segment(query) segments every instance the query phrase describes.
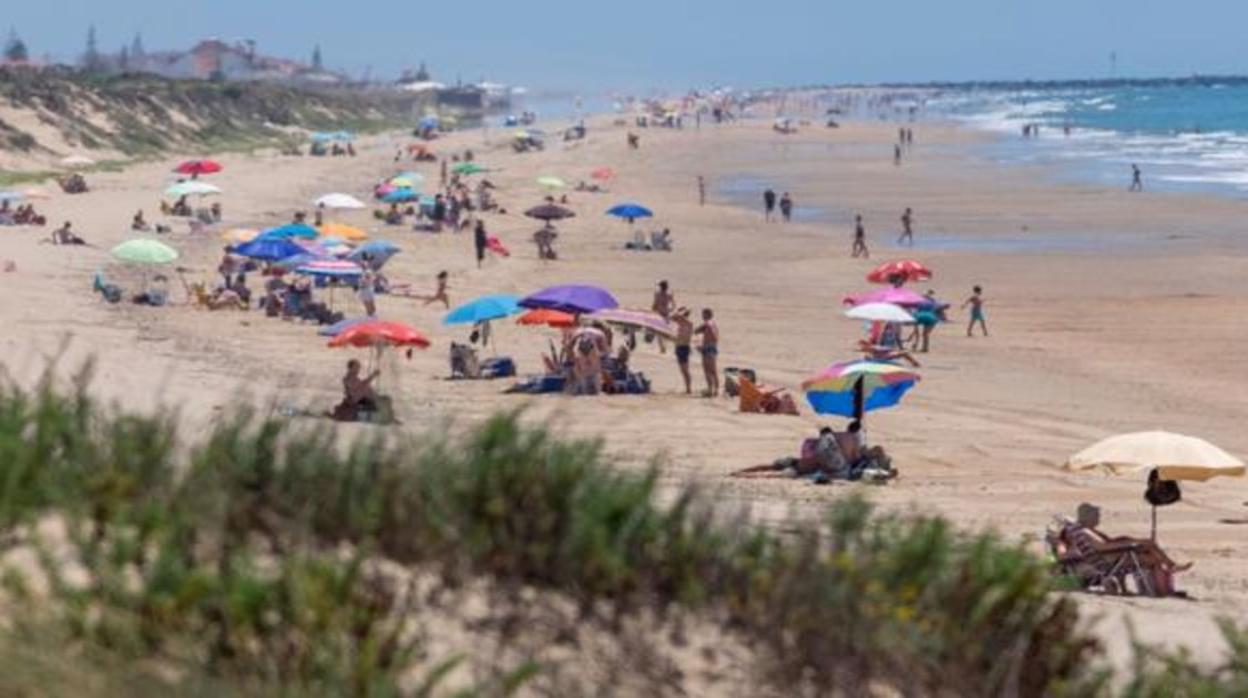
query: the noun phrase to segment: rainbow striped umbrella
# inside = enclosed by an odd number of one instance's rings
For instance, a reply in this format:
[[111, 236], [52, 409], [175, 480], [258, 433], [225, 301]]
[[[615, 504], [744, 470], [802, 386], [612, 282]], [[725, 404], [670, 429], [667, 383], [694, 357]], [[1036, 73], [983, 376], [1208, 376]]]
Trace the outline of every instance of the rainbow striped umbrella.
[[867, 360], [857, 360], [832, 364], [802, 383], [802, 388], [812, 408], [819, 414], [830, 414], [856, 418], [860, 418], [864, 412], [895, 406], [904, 395], [920, 378], [917, 373], [892, 363]]

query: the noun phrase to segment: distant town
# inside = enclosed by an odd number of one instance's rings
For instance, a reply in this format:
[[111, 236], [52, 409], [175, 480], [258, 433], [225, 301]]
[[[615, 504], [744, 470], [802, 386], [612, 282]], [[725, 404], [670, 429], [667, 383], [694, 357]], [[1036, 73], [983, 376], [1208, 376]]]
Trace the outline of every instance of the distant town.
[[314, 88], [382, 87], [424, 94], [434, 103], [466, 110], [495, 111], [508, 108], [513, 93], [519, 91], [507, 85], [483, 80], [469, 84], [458, 80], [451, 84], [435, 81], [423, 61], [417, 69], [406, 70], [398, 80], [386, 82], [352, 78], [345, 74], [325, 67], [320, 46], [313, 46], [309, 62], [266, 55], [252, 39], [226, 40], [207, 37], [186, 50], [148, 50], [140, 33], [116, 52], [100, 50], [95, 28], [89, 27], [83, 51], [73, 62], [58, 61], [48, 57], [38, 58], [14, 28], [10, 30], [0, 57], [0, 69], [19, 70], [73, 70], [88, 74], [108, 76], [148, 74], [171, 79], [222, 81], [262, 81]]

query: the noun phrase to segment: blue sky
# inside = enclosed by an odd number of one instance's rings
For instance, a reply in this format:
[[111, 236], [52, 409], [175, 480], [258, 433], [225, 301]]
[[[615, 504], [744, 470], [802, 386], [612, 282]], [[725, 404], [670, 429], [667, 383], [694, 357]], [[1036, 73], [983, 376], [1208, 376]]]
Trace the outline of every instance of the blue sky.
[[1241, 29], [1248, 23], [1248, 4], [1240, 0], [1048, 0], [1042, 2], [1011, 0], [720, 0], [572, 0], [496, 1], [369, 0], [354, 3], [317, 0], [8, 0], [0, 10], [0, 30], [13, 25], [35, 54], [69, 58], [81, 53], [88, 24], [95, 23], [102, 49], [114, 50], [141, 30], [149, 50], [185, 47], [202, 37], [253, 38], [264, 53], [308, 59], [314, 44], [321, 44], [327, 65], [359, 75], [370, 65], [375, 76], [393, 76], [425, 59], [440, 80], [487, 78], [538, 87], [561, 87], [587, 91], [660, 87], [677, 89], [714, 83], [744, 86], [841, 82], [1100, 77], [1108, 73], [1110, 51], [1117, 51], [1120, 75], [1149, 76], [1248, 72]]

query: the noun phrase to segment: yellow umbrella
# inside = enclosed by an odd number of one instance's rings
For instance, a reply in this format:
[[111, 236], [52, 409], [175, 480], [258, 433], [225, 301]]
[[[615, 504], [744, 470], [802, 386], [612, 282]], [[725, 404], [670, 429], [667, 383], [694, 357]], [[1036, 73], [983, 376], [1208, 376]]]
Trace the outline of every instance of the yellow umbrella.
[[341, 223], [333, 222], [328, 222], [319, 227], [320, 234], [324, 237], [336, 237], [343, 240], [354, 241], [359, 241], [367, 239], [370, 236], [362, 229]]
[[261, 232], [257, 230], [244, 228], [233, 228], [222, 233], [222, 239], [235, 244], [242, 244], [254, 240]]
[[1205, 440], [1193, 437], [1161, 431], [1126, 433], [1105, 439], [1072, 456], [1064, 466], [1069, 470], [1104, 469], [1115, 475], [1136, 474], [1156, 468], [1161, 479], [1204, 481], [1217, 476], [1243, 476], [1246, 470], [1245, 463]]
[[395, 188], [404, 188], [415, 189], [416, 187], [415, 183], [411, 178], [405, 177], [395, 177], [390, 179], [388, 183]]

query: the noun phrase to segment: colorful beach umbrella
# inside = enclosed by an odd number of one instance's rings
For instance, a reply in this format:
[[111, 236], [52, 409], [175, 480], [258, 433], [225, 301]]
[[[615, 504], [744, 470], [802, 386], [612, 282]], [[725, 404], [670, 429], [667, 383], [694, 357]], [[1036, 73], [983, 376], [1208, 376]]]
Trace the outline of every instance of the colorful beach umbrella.
[[268, 240], [288, 240], [296, 238], [310, 240], [317, 238], [320, 235], [316, 229], [306, 224], [300, 223], [293, 223], [265, 230], [257, 239]]
[[455, 165], [452, 169], [452, 173], [463, 175], [472, 175], [487, 172], [486, 168], [474, 162], [463, 162]]
[[165, 189], [165, 194], [171, 196], [178, 197], [192, 195], [203, 196], [221, 194], [222, 190], [218, 187], [208, 183], [193, 180], [176, 183]]
[[559, 189], [564, 188], [567, 186], [565, 181], [558, 177], [546, 175], [537, 178], [537, 182], [541, 187], [549, 189]]
[[541, 290], [522, 299], [519, 303], [521, 307], [532, 309], [543, 308], [577, 314], [591, 313], [599, 310], [617, 308], [619, 303], [607, 290], [589, 285], [558, 285]]
[[867, 274], [867, 281], [874, 283], [891, 283], [896, 279], [906, 282], [921, 281], [931, 279], [934, 274], [920, 262], [913, 260], [901, 260], [883, 263]]
[[182, 163], [177, 166], [174, 171], [181, 174], [190, 175], [197, 175], [217, 173], [223, 170], [222, 165], [214, 160], [206, 159], [200, 160], [189, 160]]
[[832, 364], [803, 382], [802, 389], [809, 403], [816, 413], [859, 418], [866, 412], [895, 406], [919, 379], [918, 374], [906, 368], [887, 362], [860, 360]]
[[912, 323], [916, 320], [910, 313], [900, 306], [890, 303], [868, 303], [855, 306], [845, 312], [846, 317], [851, 319], [875, 322], [906, 323]]
[[675, 339], [678, 331], [676, 325], [654, 312], [641, 310], [617, 309], [598, 310], [585, 316], [589, 320], [602, 322], [614, 325], [641, 330], [671, 339]]
[[330, 193], [320, 197], [313, 202], [316, 207], [329, 209], [350, 210], [362, 209], [366, 208], [366, 204], [351, 195], [343, 193]]
[[258, 238], [232, 248], [234, 253], [242, 256], [263, 261], [274, 262], [280, 261], [300, 255], [307, 254], [306, 250], [287, 239], [280, 238], [274, 239], [262, 239]]
[[160, 241], [149, 239], [131, 239], [112, 248], [111, 253], [116, 258], [129, 263], [155, 265], [170, 263], [178, 259], [178, 252]]
[[420, 197], [420, 193], [410, 188], [399, 188], [389, 192], [382, 196], [381, 200], [387, 203], [403, 203], [407, 202], [418, 201]]
[[615, 171], [610, 167], [605, 166], [594, 169], [589, 176], [598, 181], [609, 181], [615, 177]]
[[517, 324], [529, 326], [535, 326], [542, 325], [561, 328], [576, 326], [577, 322], [575, 315], [558, 310], [542, 309], [535, 309], [521, 315], [517, 320]]
[[481, 297], [458, 307], [448, 313], [443, 320], [444, 325], [455, 325], [472, 324], [504, 318], [520, 313], [523, 309], [518, 305], [518, 297], [507, 294], [500, 294]]
[[848, 296], [843, 300], [844, 304], [855, 306], [870, 303], [888, 303], [906, 308], [930, 307], [936, 304], [932, 299], [908, 289], [890, 287], [870, 292], [856, 294]]
[[295, 269], [296, 273], [313, 276], [332, 278], [350, 278], [357, 277], [363, 274], [363, 268], [355, 262], [340, 260], [329, 260], [321, 259], [302, 264]]
[[371, 319], [351, 326], [330, 340], [329, 347], [374, 347], [403, 346], [423, 348], [430, 346], [429, 340], [415, 329], [398, 322]]
[[607, 215], [609, 215], [630, 220], [641, 218], [653, 217], [653, 212], [649, 209], [636, 203], [625, 203], [613, 207], [607, 210]]
[[369, 237], [368, 233], [360, 228], [337, 222], [327, 222], [317, 229], [322, 237], [331, 237], [338, 238], [343, 241], [356, 242], [365, 240]]
[[576, 216], [574, 212], [564, 207], [549, 203], [533, 207], [525, 212], [525, 216], [539, 220], [547, 221], [560, 220]]

